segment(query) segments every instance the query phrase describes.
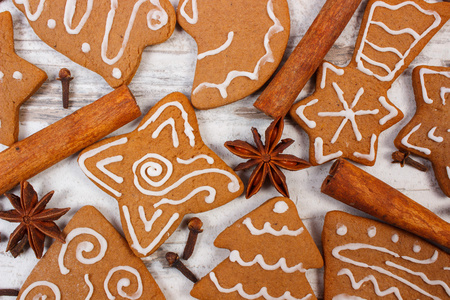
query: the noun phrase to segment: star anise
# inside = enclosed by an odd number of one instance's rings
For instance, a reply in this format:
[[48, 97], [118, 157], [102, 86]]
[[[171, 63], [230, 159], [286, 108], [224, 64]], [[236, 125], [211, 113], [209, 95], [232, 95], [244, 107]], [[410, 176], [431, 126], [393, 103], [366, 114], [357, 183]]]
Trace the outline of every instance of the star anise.
[[7, 247], [6, 251], [9, 251], [13, 248], [27, 235], [30, 246], [33, 250], [37, 258], [41, 258], [42, 256], [45, 238], [47, 235], [65, 244], [64, 236], [58, 227], [53, 221], [57, 220], [67, 212], [70, 208], [59, 209], [55, 208], [49, 209], [45, 209], [45, 207], [53, 195], [54, 191], [48, 192], [39, 202], [37, 193], [29, 183], [25, 181], [21, 183], [21, 197], [8, 193], [4, 194], [10, 201], [14, 208], [14, 210], [0, 212], [0, 218], [10, 222], [16, 222], [20, 223], [11, 235]]
[[245, 159], [250, 159], [246, 162], [240, 164], [234, 168], [238, 171], [256, 166], [250, 177], [246, 192], [246, 198], [249, 198], [258, 192], [268, 176], [276, 189], [285, 197], [289, 197], [289, 194], [286, 182], [286, 177], [279, 168], [295, 171], [309, 167], [310, 163], [293, 155], [280, 154], [295, 141], [291, 139], [283, 139], [279, 144], [284, 126], [283, 118], [279, 117], [271, 123], [265, 132], [265, 145], [261, 142], [261, 137], [256, 128], [252, 128], [253, 137], [257, 147], [255, 147], [244, 141], [239, 140], [226, 142], [225, 147], [234, 154]]

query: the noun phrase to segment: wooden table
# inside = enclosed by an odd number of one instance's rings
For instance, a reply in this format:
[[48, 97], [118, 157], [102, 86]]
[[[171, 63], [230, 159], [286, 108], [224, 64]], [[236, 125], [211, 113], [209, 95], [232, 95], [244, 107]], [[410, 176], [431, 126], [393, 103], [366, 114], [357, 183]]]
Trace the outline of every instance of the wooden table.
[[[106, 94], [112, 90], [100, 76], [74, 63], [45, 44], [35, 35], [25, 18], [14, 6], [11, 1], [3, 1], [0, 5], [0, 11], [8, 10], [12, 13], [15, 24], [15, 46], [18, 54], [47, 72], [49, 79], [33, 97], [22, 106], [20, 117], [20, 140]], [[422, 173], [409, 168], [391, 164], [391, 153], [396, 150], [393, 141], [398, 132], [411, 118], [415, 111], [415, 105], [411, 82], [411, 70], [415, 65], [424, 64], [450, 66], [449, 44], [450, 24], [446, 24], [408, 69], [395, 83], [389, 94], [390, 98], [405, 114], [405, 119], [381, 135], [377, 162], [374, 167], [362, 167], [367, 171], [396, 188], [450, 222], [450, 201], [440, 190], [432, 172]], [[133, 92], [143, 113], [170, 92], [178, 91], [190, 95], [196, 60], [196, 45], [192, 38], [177, 26], [173, 36], [163, 44], [147, 48], [143, 55], [140, 67], [129, 87]], [[116, 201], [97, 188], [82, 172], [76, 161], [78, 155], [74, 155], [29, 180], [41, 196], [51, 190], [56, 190], [49, 207], [72, 207], [71, 211], [57, 222], [62, 228], [80, 207], [87, 204], [94, 205], [121, 231]], [[252, 106], [259, 93], [225, 107], [205, 111], [197, 111], [200, 129], [204, 142], [232, 167], [243, 161], [234, 156], [222, 146], [225, 141], [236, 139], [251, 141], [250, 127], [256, 127], [262, 133], [272, 120]], [[196, 250], [186, 264], [198, 277], [203, 277], [229, 254], [228, 250], [214, 248], [213, 243], [216, 236], [228, 226], [267, 200], [278, 195], [274, 189], [267, 186], [250, 200], [242, 196], [223, 207], [198, 215], [204, 222], [204, 232], [200, 235]], [[286, 172], [291, 197], [297, 205], [299, 213], [319, 248], [324, 216], [330, 210], [343, 210], [357, 215], [368, 216], [320, 193], [320, 186], [328, 173], [331, 163], [297, 172]], [[186, 221], [161, 248], [152, 255], [143, 260], [168, 299], [194, 299], [188, 295], [193, 285], [176, 270], [168, 268], [164, 255], [168, 251], [182, 253], [187, 236]], [[0, 288], [19, 288], [38, 261], [30, 250], [16, 259], [4, 252], [9, 235], [17, 225], [1, 221], [0, 226], [2, 241], [0, 245]], [[290, 53], [300, 40], [326, 0], [288, 0], [291, 14], [291, 36], [286, 54]], [[325, 59], [343, 67], [350, 60], [366, 1], [364, 1]], [[293, 138], [297, 142], [285, 152], [308, 159], [308, 136], [288, 118], [283, 137]], [[63, 109], [61, 99], [61, 83], [55, 79], [61, 67], [69, 68], [75, 78], [71, 84], [71, 101], [69, 109]], [[307, 275], [318, 298], [323, 296], [323, 269], [307, 271]], [[310, 81], [297, 99], [301, 99], [312, 93], [314, 85]], [[138, 125], [135, 121], [114, 133], [114, 135], [131, 131]], [[7, 210], [12, 208], [4, 196], [0, 198], [0, 209]], [[246, 182], [250, 172], [239, 173]], [[430, 162], [418, 159], [430, 167]], [[170, 0], [175, 7], [179, 1]]]

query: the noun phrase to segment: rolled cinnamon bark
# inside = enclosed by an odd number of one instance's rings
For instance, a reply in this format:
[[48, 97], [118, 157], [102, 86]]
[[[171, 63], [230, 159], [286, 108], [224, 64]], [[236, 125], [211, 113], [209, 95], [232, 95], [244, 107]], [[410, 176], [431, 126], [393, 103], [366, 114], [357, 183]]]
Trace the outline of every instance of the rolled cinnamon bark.
[[326, 194], [344, 203], [367, 213], [388, 223], [435, 242], [444, 246], [450, 249], [450, 224], [440, 218], [435, 214], [429, 210], [382, 181], [343, 159], [339, 159], [331, 166], [330, 173], [322, 184], [321, 191]]
[[0, 195], [12, 188], [20, 182], [33, 176], [62, 160], [79, 151], [140, 116], [141, 112], [130, 90], [124, 85], [94, 102], [80, 109], [25, 139], [14, 144], [9, 148], [0, 153]]

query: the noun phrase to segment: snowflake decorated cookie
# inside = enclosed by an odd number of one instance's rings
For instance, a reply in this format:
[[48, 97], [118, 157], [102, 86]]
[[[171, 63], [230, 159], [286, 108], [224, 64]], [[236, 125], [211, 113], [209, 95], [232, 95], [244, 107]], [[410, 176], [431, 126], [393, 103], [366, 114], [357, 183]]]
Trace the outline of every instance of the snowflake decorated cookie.
[[370, 0], [367, 6], [352, 61], [347, 67], [341, 68], [325, 61], [318, 71], [315, 93], [309, 97], [296, 103], [291, 109], [290, 113], [294, 120], [308, 133], [310, 141], [310, 162], [314, 165], [322, 164], [339, 157], [347, 158], [359, 163], [370, 166], [375, 164], [380, 133], [392, 126], [403, 118], [403, 113], [389, 101], [387, 93], [396, 79], [406, 68], [450, 17], [450, 4], [441, 2], [432, 4], [421, 0], [402, 1], [398, 0]]
[[103, 216], [98, 210], [91, 206], [85, 206], [78, 211], [63, 231], [66, 236], [64, 244], [56, 240], [44, 256], [38, 263], [24, 283], [17, 299], [21, 300], [44, 299], [70, 299], [74, 300], [97, 299], [143, 299], [164, 300], [164, 296], [143, 262], [133, 254], [125, 240]]
[[103, 190], [118, 200], [123, 229], [131, 248], [138, 257], [147, 256], [154, 252], [175, 230], [181, 222], [185, 214], [198, 213], [216, 208], [238, 197], [243, 191], [243, 184], [237, 175], [211, 150], [204, 144], [200, 135], [194, 109], [187, 98], [182, 93], [172, 93], [156, 104], [143, 119], [137, 128], [130, 133], [106, 139], [86, 148], [80, 155], [78, 161], [81, 168], [88, 178]]
[[435, 67], [421, 66], [414, 69], [412, 77], [417, 109], [415, 114], [411, 121], [400, 131], [394, 142], [397, 148], [428, 159], [432, 162], [435, 175], [442, 191], [450, 198], [450, 96], [450, 68], [446, 67]]
[[290, 29], [290, 18], [287, 0], [181, 0], [178, 6], [177, 19], [182, 28], [192, 36], [197, 43], [198, 54], [191, 98], [194, 107], [201, 109], [213, 108], [231, 103], [241, 99], [251, 94], [261, 87], [270, 77], [276, 69], [282, 58], [287, 45]]
[[288, 198], [279, 197], [271, 199], [230, 226], [218, 236], [214, 243], [215, 247], [224, 248], [231, 250], [230, 256], [194, 285], [191, 295], [201, 300], [232, 299], [271, 299], [312, 300], [316, 298], [305, 276], [306, 270], [312, 268], [321, 268], [323, 264], [322, 257], [313, 240], [299, 217], [295, 204]]
[[325, 261], [325, 283], [324, 300], [369, 299], [450, 299], [450, 256], [443, 251], [412, 234], [383, 223], [337, 211], [326, 214], [322, 238]]
[[138, 68], [143, 50], [147, 46], [163, 42], [169, 38], [174, 31], [176, 18], [174, 9], [169, 0], [144, 0], [134, 1], [100, 0], [75, 1], [71, 0], [13, 0], [16, 7], [24, 13], [35, 32], [48, 45], [77, 63], [99, 74], [114, 88], [130, 82]]
[[0, 13], [0, 99], [1, 103], [0, 114], [0, 144], [10, 146], [18, 140], [19, 124], [19, 107], [34, 94], [41, 86], [47, 78], [46, 73], [32, 64], [17, 56], [14, 50], [13, 24], [11, 15], [8, 11]]

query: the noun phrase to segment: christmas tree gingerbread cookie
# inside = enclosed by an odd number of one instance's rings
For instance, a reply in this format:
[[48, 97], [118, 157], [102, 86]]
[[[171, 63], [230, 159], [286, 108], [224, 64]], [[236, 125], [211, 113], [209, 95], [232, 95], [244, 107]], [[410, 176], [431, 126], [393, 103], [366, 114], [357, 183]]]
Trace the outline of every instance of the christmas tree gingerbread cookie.
[[230, 249], [231, 253], [228, 258], [221, 263], [206, 276], [196, 283], [191, 293], [193, 297], [204, 300], [227, 299], [269, 299], [312, 300], [316, 298], [305, 276], [306, 269], [323, 267], [323, 261], [320, 253], [298, 215], [297, 209], [294, 203], [288, 198], [279, 197], [271, 199], [230, 226], [218, 236], [214, 243], [215, 247]]
[[100, 0], [75, 1], [71, 0], [54, 0], [50, 1], [38, 0], [13, 0], [16, 7], [24, 13], [35, 32], [48, 45], [77, 63], [99, 74], [114, 88], [130, 82], [136, 72], [140, 62], [142, 53], [146, 46], [163, 42], [169, 38], [174, 31], [176, 18], [174, 9], [169, 0], [144, 0], [134, 1]]
[[413, 118], [399, 133], [394, 142], [396, 147], [403, 151], [408, 151], [414, 154], [428, 159], [432, 162], [435, 175], [442, 191], [450, 198], [450, 96], [450, 67], [433, 67], [421, 66], [414, 69], [412, 77], [417, 109], [416, 113]]
[[165, 298], [143, 262], [133, 254], [125, 240], [103, 216], [98, 210], [91, 206], [85, 206], [78, 211], [62, 232], [66, 235], [65, 244], [57, 241], [52, 245], [44, 256], [38, 263], [28, 278], [24, 283], [17, 299], [21, 300], [44, 299], [77, 299], [81, 300], [90, 299], [145, 299], [164, 300]]
[[325, 259], [325, 285], [324, 300], [365, 299], [450, 299], [450, 256], [443, 251], [414, 235], [389, 225], [365, 218], [334, 210], [326, 215], [322, 237], [324, 255]]
[[322, 164], [339, 157], [345, 158], [369, 166], [375, 165], [379, 137], [382, 132], [400, 121], [403, 117], [402, 112], [392, 104], [388, 97], [387, 92], [395, 81], [450, 17], [450, 3], [441, 2], [431, 3], [421, 0], [370, 0], [367, 5], [352, 60], [346, 68], [338, 67], [328, 62], [324, 62], [317, 74], [316, 90], [314, 94], [298, 102], [291, 108], [290, 113], [296, 122], [308, 133], [310, 142], [310, 162], [314, 165]]
[[243, 184], [237, 175], [212, 151], [204, 144], [200, 135], [194, 109], [187, 98], [182, 93], [172, 93], [155, 105], [143, 119], [137, 128], [131, 133], [106, 139], [85, 149], [80, 155], [78, 162], [84, 173], [100, 188], [118, 200], [122, 223], [126, 237], [134, 253], [140, 257], [150, 255], [174, 232], [181, 222], [185, 214], [207, 211], [229, 202], [243, 193]]
[[198, 54], [191, 98], [194, 107], [201, 109], [213, 108], [231, 103], [241, 99], [251, 94], [261, 87], [270, 77], [276, 69], [282, 58], [288, 42], [290, 29], [290, 18], [287, 0], [217, 0], [213, 1], [205, 0], [181, 0], [178, 6], [177, 19], [182, 28], [193, 37], [197, 44]]
[[19, 124], [19, 107], [34, 94], [41, 86], [47, 78], [46, 73], [40, 69], [16, 55], [14, 51], [13, 24], [11, 15], [8, 11], [0, 13], [0, 99], [1, 103], [0, 116], [0, 144], [10, 146], [18, 140]]

